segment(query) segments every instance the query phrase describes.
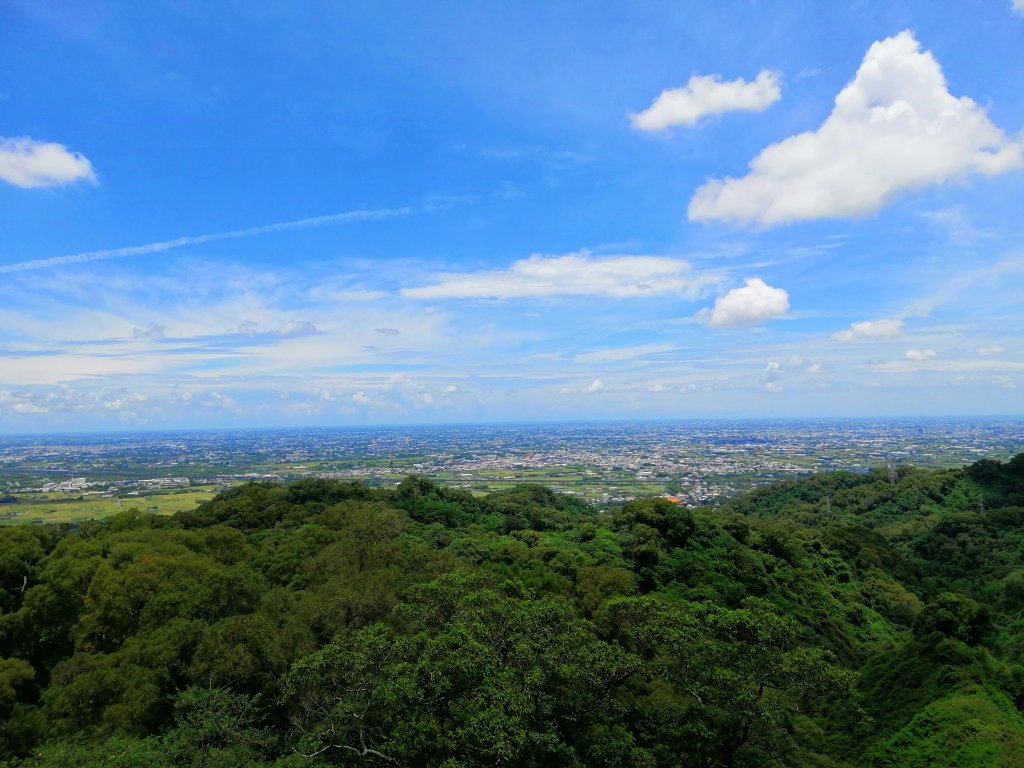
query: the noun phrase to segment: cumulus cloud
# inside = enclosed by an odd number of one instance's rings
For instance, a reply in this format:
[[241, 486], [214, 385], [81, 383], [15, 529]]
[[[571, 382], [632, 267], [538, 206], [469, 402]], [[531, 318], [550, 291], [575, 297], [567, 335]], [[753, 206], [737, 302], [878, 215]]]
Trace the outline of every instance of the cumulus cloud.
[[671, 294], [694, 298], [707, 286], [718, 281], [718, 277], [710, 274], [695, 274], [687, 260], [656, 256], [592, 256], [587, 250], [566, 255], [554, 256], [536, 254], [513, 263], [507, 268], [476, 272], [439, 275], [434, 285], [402, 289], [401, 294], [407, 298], [424, 299], [458, 298], [499, 299], [585, 295], [627, 298]]
[[200, 404], [210, 408], [218, 408], [229, 411], [238, 412], [239, 408], [235, 400], [229, 396], [216, 392], [210, 392]]
[[908, 349], [905, 353], [905, 358], [912, 361], [923, 361], [935, 358], [937, 354], [936, 350], [932, 349]]
[[594, 379], [591, 383], [584, 387], [583, 391], [586, 393], [594, 393], [602, 391], [607, 387], [600, 379]]
[[150, 400], [146, 395], [138, 392], [130, 393], [123, 390], [117, 394], [102, 402], [102, 407], [107, 410], [114, 411], [128, 411], [146, 403]]
[[951, 95], [941, 68], [930, 52], [923, 51], [910, 30], [872, 44], [853, 80], [837, 95], [832, 113], [817, 130], [804, 132], [767, 147], [749, 163], [750, 172], [742, 178], [712, 179], [697, 190], [687, 210], [690, 220], [723, 220], [771, 225], [807, 219], [859, 216], [875, 212], [900, 190], [923, 187], [972, 174], [994, 175], [1024, 167], [1024, 146], [1009, 139], [971, 98]]
[[834, 379], [834, 375], [830, 366], [824, 362], [814, 362], [802, 370], [806, 381], [814, 388], [822, 389], [830, 385]]
[[33, 398], [29, 393], [21, 392], [0, 391], [0, 413], [7, 412], [18, 414], [40, 414], [47, 413], [49, 409], [37, 402], [33, 402]]
[[369, 405], [373, 403], [373, 400], [367, 395], [364, 392], [360, 391], [355, 393], [350, 398], [355, 402], [360, 405]]
[[899, 319], [881, 319], [874, 321], [862, 321], [853, 323], [846, 329], [832, 334], [832, 339], [843, 342], [851, 342], [865, 340], [873, 340], [891, 338], [899, 334], [903, 326], [903, 321]]
[[733, 289], [717, 300], [712, 308], [705, 310], [702, 314], [708, 325], [715, 327], [736, 327], [753, 325], [772, 318], [784, 315], [789, 308], [789, 295], [784, 289], [772, 287], [759, 278], [747, 279], [743, 287]]
[[[1006, 351], [1004, 347], [998, 344], [995, 344], [987, 346], [981, 346], [976, 349], [976, 353], [981, 356], [993, 356], [1002, 354]], [[1023, 4], [1024, 4], [1024, 0], [1018, 0]]]
[[90, 161], [82, 154], [70, 152], [62, 144], [36, 141], [27, 137], [0, 138], [0, 179], [21, 188], [31, 188], [61, 186], [81, 180], [95, 181], [96, 177]]
[[1013, 10], [1020, 14], [1024, 14], [1024, 0], [1013, 0], [1012, 5]]
[[693, 126], [703, 117], [733, 111], [762, 111], [780, 99], [780, 89], [777, 75], [769, 70], [762, 70], [750, 83], [741, 78], [724, 82], [719, 75], [695, 75], [690, 78], [686, 86], [663, 91], [645, 111], [629, 114], [632, 125], [640, 130], [657, 131], [676, 125]]

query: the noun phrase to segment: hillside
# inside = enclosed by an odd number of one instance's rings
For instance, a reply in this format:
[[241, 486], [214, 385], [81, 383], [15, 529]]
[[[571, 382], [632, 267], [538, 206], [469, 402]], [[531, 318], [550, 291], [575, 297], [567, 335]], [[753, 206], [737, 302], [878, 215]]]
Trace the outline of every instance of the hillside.
[[447, 766], [879, 766], [1014, 766], [1024, 763], [1024, 453], [1006, 463], [983, 461], [958, 470], [822, 474], [761, 489], [718, 508], [686, 509], [660, 499], [636, 500], [607, 515], [543, 487], [527, 485], [479, 498], [411, 476], [391, 490], [328, 480], [238, 486], [191, 511], [163, 517], [133, 511], [71, 530], [18, 525], [0, 531], [0, 766]]

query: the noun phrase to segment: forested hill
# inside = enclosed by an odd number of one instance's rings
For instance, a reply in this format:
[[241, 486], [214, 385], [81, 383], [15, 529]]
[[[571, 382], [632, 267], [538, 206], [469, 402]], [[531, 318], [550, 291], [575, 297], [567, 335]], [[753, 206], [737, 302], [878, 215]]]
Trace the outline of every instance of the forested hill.
[[1005, 464], [985, 460], [960, 470], [824, 474], [768, 487], [719, 508], [688, 510], [663, 500], [637, 500], [605, 516], [569, 497], [532, 485], [480, 498], [412, 477], [391, 490], [323, 479], [236, 487], [189, 513], [166, 517], [131, 512], [69, 532], [26, 526], [0, 528], [0, 765], [33, 767], [322, 766], [714, 766], [948, 766], [988, 768], [1024, 765], [1024, 453]]

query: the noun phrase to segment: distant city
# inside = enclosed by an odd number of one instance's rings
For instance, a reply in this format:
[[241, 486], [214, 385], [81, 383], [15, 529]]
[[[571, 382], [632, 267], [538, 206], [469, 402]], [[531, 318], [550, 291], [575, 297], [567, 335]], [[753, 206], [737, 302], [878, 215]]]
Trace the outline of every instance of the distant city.
[[946, 419], [799, 420], [572, 423], [210, 431], [14, 436], [0, 437], [0, 521], [66, 522], [105, 515], [133, 507], [166, 513], [187, 509], [238, 482], [290, 480], [305, 477], [356, 479], [376, 486], [394, 484], [410, 473], [476, 493], [492, 492], [527, 482], [540, 483], [600, 505], [614, 505], [639, 496], [666, 496], [688, 506], [712, 503], [757, 486], [816, 471], [843, 470], [857, 472], [905, 464], [926, 467], [957, 466], [983, 458], [1005, 459], [1024, 449], [1024, 417]]

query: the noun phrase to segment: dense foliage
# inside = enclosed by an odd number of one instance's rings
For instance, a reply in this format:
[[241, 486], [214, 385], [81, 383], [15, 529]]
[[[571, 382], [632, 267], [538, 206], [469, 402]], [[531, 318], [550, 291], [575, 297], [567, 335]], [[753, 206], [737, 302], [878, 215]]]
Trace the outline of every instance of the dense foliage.
[[66, 531], [27, 526], [0, 527], [0, 765], [55, 766], [463, 766], [976, 766], [1024, 766], [1024, 453], [1006, 464], [986, 460], [961, 470], [825, 474], [768, 487], [717, 509], [686, 509], [661, 499], [635, 500], [608, 515], [536, 485], [479, 498], [411, 476], [391, 490], [323, 480], [239, 486], [189, 512], [166, 518], [133, 511]]

